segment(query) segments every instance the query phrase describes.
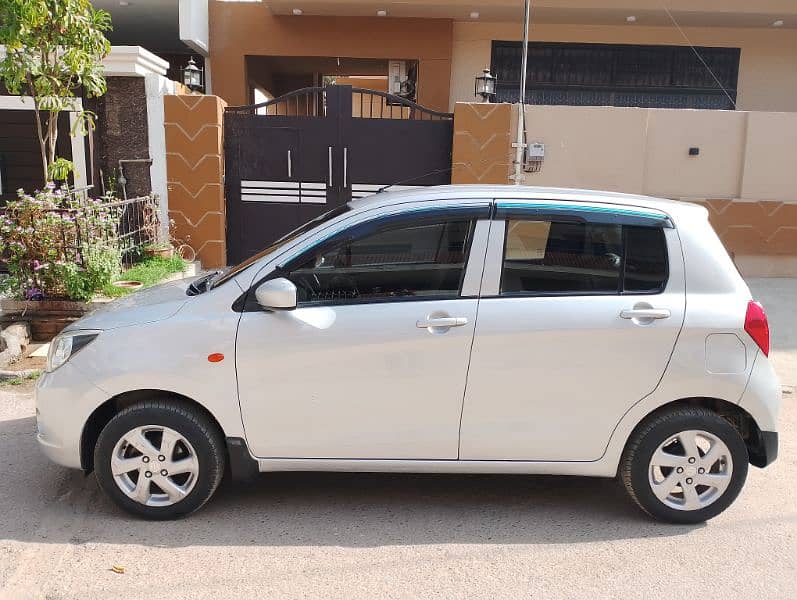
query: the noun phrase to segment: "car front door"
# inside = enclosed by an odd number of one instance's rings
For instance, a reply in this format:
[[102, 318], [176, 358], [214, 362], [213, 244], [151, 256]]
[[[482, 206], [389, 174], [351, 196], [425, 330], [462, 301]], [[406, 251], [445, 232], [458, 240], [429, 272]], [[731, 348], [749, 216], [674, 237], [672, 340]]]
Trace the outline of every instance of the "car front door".
[[271, 312], [256, 309], [241, 315], [236, 352], [240, 402], [248, 443], [257, 457], [353, 459], [457, 459], [460, 416], [474, 328], [489, 222], [489, 202], [436, 210], [418, 207], [364, 221], [287, 259], [276, 272], [264, 278], [287, 277], [297, 286], [298, 307], [293, 311]]
[[523, 203], [497, 202], [496, 218], [492, 225], [476, 332], [463, 411], [460, 456], [464, 460], [593, 461], [601, 458], [615, 426], [630, 407], [656, 389], [666, 367], [684, 319], [685, 299], [683, 264], [677, 233], [665, 215], [648, 209], [555, 202]]

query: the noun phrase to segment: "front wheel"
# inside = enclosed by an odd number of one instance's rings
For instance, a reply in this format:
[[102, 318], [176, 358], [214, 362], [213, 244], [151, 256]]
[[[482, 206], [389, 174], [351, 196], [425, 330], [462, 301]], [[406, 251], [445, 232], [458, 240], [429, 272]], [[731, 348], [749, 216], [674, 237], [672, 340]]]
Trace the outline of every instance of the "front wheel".
[[628, 442], [620, 467], [621, 478], [631, 498], [648, 514], [660, 520], [673, 523], [692, 524], [708, 520], [723, 512], [738, 496], [746, 479], [748, 468], [748, 453], [744, 442], [737, 430], [727, 421], [712, 411], [697, 407], [685, 407], [659, 414], [640, 426]]
[[156, 520], [172, 519], [197, 510], [211, 497], [221, 481], [225, 463], [222, 437], [217, 428], [207, 417], [188, 406], [168, 400], [153, 400], [135, 404], [121, 411], [111, 419], [101, 432], [95, 450], [94, 463], [97, 480], [104, 492], [120, 507], [133, 514]]

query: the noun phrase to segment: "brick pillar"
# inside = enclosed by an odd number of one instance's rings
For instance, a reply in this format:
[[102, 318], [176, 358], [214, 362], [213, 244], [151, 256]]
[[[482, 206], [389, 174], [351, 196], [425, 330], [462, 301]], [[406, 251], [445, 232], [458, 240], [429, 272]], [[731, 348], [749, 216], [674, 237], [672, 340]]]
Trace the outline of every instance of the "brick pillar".
[[517, 112], [511, 104], [456, 103], [455, 108], [452, 165], [452, 183], [463, 184], [508, 184], [514, 157], [512, 156], [513, 124]]
[[172, 95], [164, 97], [169, 217], [174, 221], [174, 234], [177, 239], [184, 240], [193, 247], [205, 269], [226, 266], [226, 215], [223, 180], [224, 166], [223, 141], [223, 113], [226, 102], [215, 96]]

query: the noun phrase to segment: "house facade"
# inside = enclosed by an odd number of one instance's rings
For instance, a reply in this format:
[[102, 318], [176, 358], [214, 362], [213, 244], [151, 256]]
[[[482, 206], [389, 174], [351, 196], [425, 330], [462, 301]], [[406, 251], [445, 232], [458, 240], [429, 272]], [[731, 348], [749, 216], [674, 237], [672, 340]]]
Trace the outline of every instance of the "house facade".
[[[699, 108], [729, 108], [725, 94], [711, 100], [718, 87], [706, 69], [694, 59], [689, 43], [698, 47], [741, 111], [797, 111], [797, 4], [789, 0], [760, 0], [754, 3], [738, 0], [533, 0], [532, 9], [531, 46], [528, 101], [541, 104], [601, 104], [675, 106]], [[294, 84], [311, 82], [314, 74], [369, 74], [379, 71], [387, 78], [388, 61], [417, 61], [417, 99], [424, 105], [440, 110], [474, 100], [473, 78], [488, 66], [499, 76], [499, 100], [516, 101], [523, 9], [521, 0], [494, 0], [480, 4], [455, 0], [423, 1], [319, 0], [269, 0], [257, 1], [209, 0], [212, 92], [237, 105], [253, 99], [253, 88], [273, 86], [277, 93]], [[332, 63], [310, 60], [328, 58]], [[621, 99], [616, 90], [628, 92]]]
[[[705, 204], [713, 222], [743, 272], [752, 275], [797, 275], [797, 176], [792, 166], [797, 137], [797, 4], [790, 0], [588, 0], [533, 0], [527, 77], [526, 142], [541, 148], [544, 155], [523, 177], [526, 184], [595, 188], [670, 197]], [[251, 2], [213, 0], [209, 2], [209, 51], [210, 91], [232, 105], [245, 105], [280, 96], [295, 89], [333, 81], [401, 93], [430, 109], [455, 112], [452, 182], [511, 183], [517, 111], [508, 104], [476, 105], [473, 80], [487, 67], [498, 77], [497, 103], [518, 102], [523, 8], [522, 0], [495, 0], [481, 4], [451, 0], [384, 0], [267, 0]]]
[[[793, 167], [797, 135], [797, 2], [786, 0], [533, 0], [525, 113], [525, 143], [536, 150], [524, 160], [523, 184], [580, 187], [655, 195], [702, 203], [743, 273], [750, 275], [797, 275], [797, 171]], [[190, 235], [197, 246], [215, 248], [210, 265], [224, 264], [228, 242], [237, 235], [229, 210], [232, 195], [223, 173], [231, 151], [224, 138], [225, 108], [263, 103], [303, 88], [319, 88], [333, 83], [390, 93], [439, 114], [451, 114], [451, 181], [458, 183], [511, 183], [514, 169], [522, 47], [523, 0], [492, 0], [482, 4], [454, 0], [226, 0], [94, 0], [94, 4], [111, 12], [115, 26], [110, 38], [116, 49], [141, 45], [154, 55], [160, 77], [175, 81], [191, 56], [204, 70], [206, 100], [170, 94], [155, 107], [162, 107], [165, 127], [149, 123], [148, 141], [164, 139], [162, 150], [134, 153], [152, 159], [150, 186], [159, 190], [183, 236]], [[300, 134], [285, 153], [326, 172], [339, 171], [346, 159], [312, 135]], [[383, 116], [390, 101], [358, 94], [348, 114], [356, 118]], [[474, 97], [474, 81], [487, 67], [498, 77], [495, 103], [483, 104]], [[404, 142], [408, 130], [397, 124], [388, 127], [371, 154]], [[404, 178], [403, 161], [394, 157], [397, 175], [361, 183], [373, 186]], [[257, 163], [256, 157], [235, 150], [236, 170]], [[293, 116], [321, 116], [317, 106], [302, 112], [297, 104]], [[249, 139], [251, 148], [276, 148], [275, 137], [264, 144]], [[126, 157], [109, 155], [107, 168]], [[120, 103], [122, 116], [136, 109]], [[267, 119], [265, 108], [251, 111]], [[157, 121], [160, 108], [148, 112]], [[123, 152], [122, 143], [108, 146]]]

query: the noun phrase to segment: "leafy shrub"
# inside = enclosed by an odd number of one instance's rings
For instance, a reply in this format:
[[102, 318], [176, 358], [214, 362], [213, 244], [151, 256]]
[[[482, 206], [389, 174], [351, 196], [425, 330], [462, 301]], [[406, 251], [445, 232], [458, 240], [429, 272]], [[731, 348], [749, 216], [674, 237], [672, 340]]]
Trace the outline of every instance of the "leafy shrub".
[[49, 183], [45, 190], [29, 195], [19, 190], [17, 200], [8, 202], [5, 215], [0, 221], [0, 254], [6, 261], [10, 276], [3, 281], [4, 291], [16, 297], [32, 300], [55, 299], [87, 300], [111, 280], [121, 267], [121, 258], [116, 235], [117, 209], [100, 200], [85, 199], [73, 196], [68, 189], [57, 189]]

